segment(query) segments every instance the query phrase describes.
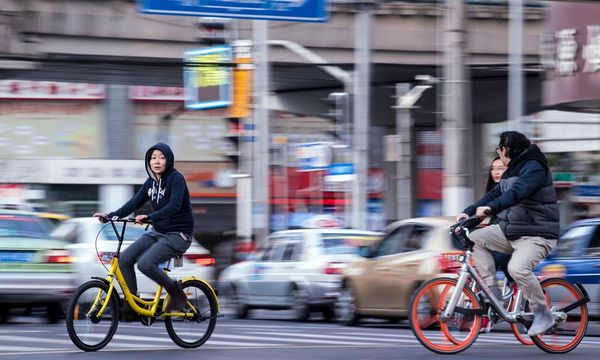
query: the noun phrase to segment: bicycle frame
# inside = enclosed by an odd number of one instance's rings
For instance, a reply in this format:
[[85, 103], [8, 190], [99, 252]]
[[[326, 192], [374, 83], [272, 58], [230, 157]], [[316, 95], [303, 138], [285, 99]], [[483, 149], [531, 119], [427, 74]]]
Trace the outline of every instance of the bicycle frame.
[[[521, 311], [515, 312], [508, 312], [499, 302], [474, 268], [469, 264], [472, 256], [472, 250], [467, 249], [461, 260], [461, 268], [459, 272], [459, 277], [456, 286], [448, 304], [441, 315], [439, 320], [444, 321], [450, 320], [454, 312], [462, 294], [462, 290], [466, 285], [470, 277], [476, 283], [483, 292], [492, 307], [500, 317], [509, 323], [525, 323], [524, 317], [532, 317], [534, 313]], [[519, 288], [515, 309], [519, 309], [523, 298], [522, 293]]]
[[[161, 285], [157, 285], [157, 289], [153, 300], [145, 300], [133, 294], [129, 289], [119, 266], [119, 256], [126, 226], [126, 222], [123, 223], [122, 231], [120, 235], [112, 219], [111, 223], [118, 238], [118, 245], [117, 250], [111, 261], [111, 265], [108, 274], [106, 278], [100, 278], [100, 280], [107, 282], [109, 287], [107, 294], [107, 300], [111, 297], [115, 287], [115, 278], [121, 288], [125, 299], [136, 313], [143, 316], [154, 317], [157, 313], [163, 288]], [[161, 314], [167, 316], [178, 316], [189, 317], [196, 315], [198, 310], [191, 306], [193, 313], [174, 312], [165, 314], [164, 309], [167, 303], [163, 301], [163, 308]], [[105, 302], [98, 311], [97, 316], [101, 316], [104, 312], [109, 302]], [[101, 292], [99, 291], [93, 304], [95, 305], [100, 301]], [[138, 304], [151, 307], [148, 310]], [[90, 308], [95, 310], [94, 306]]]

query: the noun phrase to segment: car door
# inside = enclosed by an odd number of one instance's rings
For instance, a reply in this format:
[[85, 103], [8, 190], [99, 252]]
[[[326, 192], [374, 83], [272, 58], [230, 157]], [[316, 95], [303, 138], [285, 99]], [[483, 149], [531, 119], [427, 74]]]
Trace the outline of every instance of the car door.
[[261, 259], [255, 262], [251, 273], [248, 277], [247, 285], [248, 287], [248, 294], [250, 298], [250, 302], [258, 304], [274, 304], [278, 301], [272, 297], [277, 295], [278, 287], [278, 282], [281, 264], [287, 243], [285, 238], [278, 236], [269, 238], [270, 245], [265, 251]]
[[567, 229], [560, 238], [559, 244], [556, 249], [549, 258], [540, 265], [540, 271], [543, 276], [557, 276], [564, 277], [572, 283], [582, 283], [590, 296], [591, 301], [588, 305], [591, 314], [600, 314], [600, 227], [594, 224], [578, 226]]
[[394, 255], [399, 253], [402, 249], [407, 236], [410, 232], [412, 225], [408, 224], [404, 224], [399, 226], [384, 237], [374, 250], [372, 257], [364, 268], [364, 272], [359, 281], [356, 291], [359, 298], [361, 308], [372, 310], [381, 310], [385, 304], [394, 300], [388, 299], [383, 299], [382, 296], [390, 296], [399, 299], [398, 287], [396, 286], [392, 289], [385, 288], [392, 282], [387, 278], [394, 277], [393, 270]]

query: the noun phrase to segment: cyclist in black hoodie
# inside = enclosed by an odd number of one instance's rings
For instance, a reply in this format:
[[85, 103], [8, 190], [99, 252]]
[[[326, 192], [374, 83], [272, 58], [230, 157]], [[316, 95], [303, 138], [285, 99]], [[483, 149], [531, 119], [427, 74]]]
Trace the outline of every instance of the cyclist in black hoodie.
[[533, 271], [534, 267], [545, 258], [556, 245], [559, 234], [559, 213], [552, 175], [546, 158], [539, 148], [522, 134], [514, 131], [507, 131], [500, 135], [499, 146], [496, 150], [502, 161], [507, 168], [501, 177], [500, 182], [489, 191], [477, 202], [464, 210], [456, 219], [474, 215], [483, 218], [487, 215], [496, 215], [497, 223], [473, 232], [470, 237], [475, 244], [473, 255], [474, 262], [481, 276], [494, 293], [498, 293], [495, 276], [496, 270], [491, 250], [512, 255], [508, 265], [508, 270], [528, 301], [534, 313], [534, 321], [527, 334], [531, 336], [542, 334], [554, 324], [553, 316], [547, 307], [542, 289]]
[[136, 261], [140, 271], [153, 280], [164, 287], [169, 294], [171, 299], [167, 305], [167, 312], [179, 309], [186, 304], [186, 297], [179, 284], [171, 279], [159, 268], [159, 264], [184, 253], [191, 244], [194, 224], [189, 192], [183, 175], [174, 168], [174, 156], [169, 146], [163, 143], [158, 143], [147, 150], [145, 157], [145, 166], [149, 177], [137, 193], [125, 204], [119, 209], [108, 214], [98, 213], [93, 214], [102, 222], [114, 216], [125, 217], [137, 210], [149, 200], [154, 211], [148, 214], [136, 215], [136, 222], [141, 223], [146, 220], [151, 220], [154, 230], [146, 233], [123, 251], [119, 260], [119, 264], [125, 279], [132, 293], [137, 293], [137, 284], [134, 268]]

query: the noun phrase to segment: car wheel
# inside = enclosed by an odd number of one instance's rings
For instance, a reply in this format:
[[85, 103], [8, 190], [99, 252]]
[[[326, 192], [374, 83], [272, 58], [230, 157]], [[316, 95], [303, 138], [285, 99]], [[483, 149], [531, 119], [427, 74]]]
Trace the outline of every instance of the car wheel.
[[240, 319], [244, 319], [248, 317], [249, 310], [246, 304], [245, 296], [237, 289], [233, 288], [231, 292], [230, 305], [233, 311], [233, 317]]
[[335, 305], [335, 313], [337, 317], [337, 321], [344, 325], [351, 326], [356, 326], [359, 322], [359, 316], [357, 315], [355, 297], [352, 290], [347, 287], [343, 287], [340, 291], [338, 298]]
[[5, 323], [8, 321], [10, 312], [10, 308], [8, 305], [4, 304], [0, 304], [0, 323]]
[[62, 307], [60, 303], [51, 303], [47, 305], [47, 320], [49, 324], [55, 324], [59, 321], [63, 314], [62, 311]]
[[305, 289], [299, 288], [295, 288], [291, 291], [290, 298], [291, 296], [292, 309], [294, 313], [295, 318], [300, 321], [308, 321], [310, 314], [310, 310], [308, 302], [309, 298], [308, 293]]
[[332, 321], [335, 317], [335, 312], [333, 307], [331, 306], [327, 306], [323, 311], [323, 316], [326, 321]]

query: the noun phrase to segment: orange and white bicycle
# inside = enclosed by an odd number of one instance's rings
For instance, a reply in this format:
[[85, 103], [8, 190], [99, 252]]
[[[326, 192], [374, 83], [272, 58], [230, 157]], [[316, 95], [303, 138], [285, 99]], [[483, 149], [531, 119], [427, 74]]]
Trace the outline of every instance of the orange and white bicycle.
[[484, 320], [503, 320], [509, 323], [513, 332], [519, 341], [525, 345], [534, 344], [547, 353], [566, 353], [577, 347], [584, 337], [588, 323], [588, 313], [587, 304], [590, 299], [584, 287], [580, 284], [573, 284], [563, 278], [547, 278], [541, 281], [547, 304], [551, 310], [556, 323], [542, 335], [529, 337], [525, 335], [533, 320], [533, 313], [518, 288], [514, 287], [510, 300], [505, 308], [502, 300], [496, 298], [471, 264], [472, 251], [474, 243], [468, 238], [469, 230], [480, 222], [478, 218], [472, 217], [461, 221], [451, 227], [451, 231], [456, 234], [465, 251], [459, 258], [461, 267], [457, 278], [449, 277], [436, 278], [422, 284], [414, 294], [410, 305], [409, 318], [412, 331], [422, 345], [431, 351], [442, 354], [453, 354], [461, 352], [471, 346], [480, 334]]

